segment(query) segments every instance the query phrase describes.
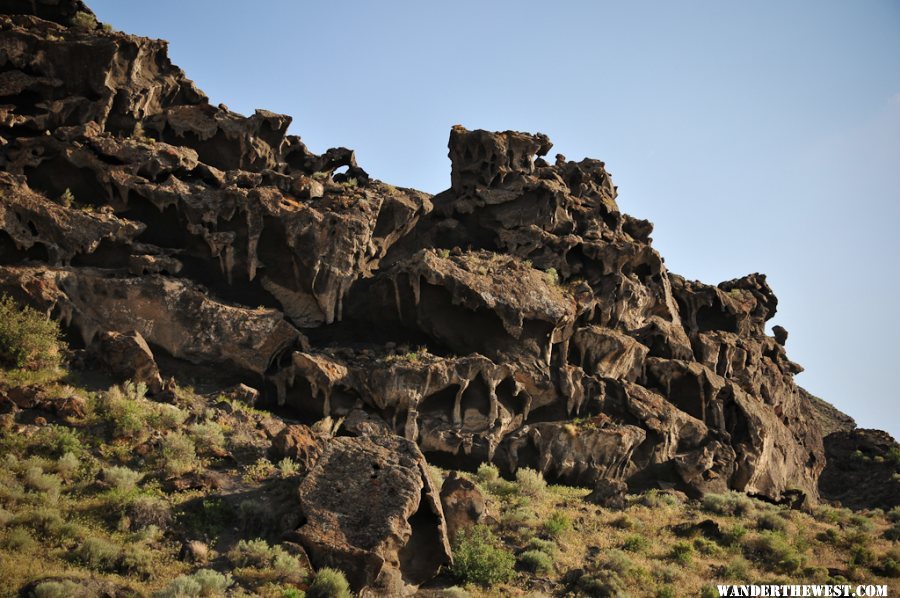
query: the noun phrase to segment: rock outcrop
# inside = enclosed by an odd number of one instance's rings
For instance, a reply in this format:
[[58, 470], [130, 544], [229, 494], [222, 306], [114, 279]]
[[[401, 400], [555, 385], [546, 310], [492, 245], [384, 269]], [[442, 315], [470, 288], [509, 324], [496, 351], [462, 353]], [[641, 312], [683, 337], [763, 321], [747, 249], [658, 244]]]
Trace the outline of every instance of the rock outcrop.
[[[553, 144], [544, 134], [451, 130], [451, 188], [435, 196], [371, 179], [345, 147], [314, 154], [289, 130], [290, 117], [260, 110], [248, 118], [214, 105], [169, 61], [165, 43], [106, 30], [75, 14], [90, 11], [78, 0], [8, 0], [0, 5], [0, 290], [61, 319], [75, 345], [133, 340], [135, 370], [155, 386], [174, 367], [205, 366], [261, 391], [258, 403], [309, 423], [330, 416], [349, 437], [322, 445], [312, 432], [283, 432], [278, 455], [299, 458], [310, 471], [299, 492], [308, 520], [301, 529], [314, 563], [352, 566], [355, 587], [402, 588], [416, 586], [448, 559], [441, 509], [415, 444], [432, 460], [466, 468], [491, 460], [508, 474], [527, 465], [558, 481], [610, 488], [672, 486], [694, 495], [732, 489], [776, 499], [803, 493], [814, 502], [825, 457], [810, 397], [792, 379], [802, 369], [785, 354], [786, 330], [765, 333], [778, 301], [761, 273], [709, 286], [670, 273], [651, 243], [652, 223], [623, 214], [616, 202], [617, 190], [602, 161], [545, 159]], [[336, 491], [355, 483], [368, 502], [345, 504]], [[357, 529], [338, 524], [335, 513], [359, 519]], [[428, 538], [409, 521], [429, 517]], [[427, 551], [428, 567], [416, 560]]]
[[296, 532], [315, 567], [336, 567], [349, 573], [348, 579], [355, 590], [367, 588], [381, 595], [402, 595], [435, 575], [441, 566], [452, 562], [439, 495], [429, 476], [427, 464], [414, 443], [394, 435], [365, 438], [335, 438], [329, 442], [324, 452], [299, 488], [300, 509], [306, 521]]
[[866, 428], [831, 432], [824, 439], [827, 463], [819, 482], [819, 489], [822, 497], [853, 509], [878, 508], [888, 511], [900, 505], [900, 444], [886, 432]]
[[446, 523], [448, 536], [451, 542], [455, 541], [458, 532], [479, 524], [485, 521], [488, 516], [486, 502], [482, 493], [474, 482], [464, 477], [459, 476], [454, 470], [444, 482], [440, 491], [440, 499]]

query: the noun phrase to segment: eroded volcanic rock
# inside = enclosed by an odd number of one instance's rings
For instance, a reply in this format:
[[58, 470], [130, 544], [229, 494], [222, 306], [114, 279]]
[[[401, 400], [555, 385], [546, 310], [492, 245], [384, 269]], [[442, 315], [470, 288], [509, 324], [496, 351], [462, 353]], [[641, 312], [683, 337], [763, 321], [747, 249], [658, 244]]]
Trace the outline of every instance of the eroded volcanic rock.
[[865, 429], [852, 429], [832, 432], [825, 437], [824, 442], [827, 459], [827, 464], [820, 478], [819, 489], [823, 498], [839, 502], [844, 506], [856, 509], [864, 508], [889, 510], [900, 505], [900, 444], [885, 431]]
[[[249, 118], [212, 104], [168, 58], [165, 43], [75, 23], [74, 14], [88, 10], [76, 0], [4, 1], [0, 10], [0, 290], [60, 318], [76, 344], [138, 333], [163, 370], [199, 366], [229, 374], [261, 392], [260, 402], [308, 423], [330, 416], [359, 440], [337, 439], [313, 467], [301, 493], [310, 515], [305, 527], [309, 540], [345, 547], [311, 552], [319, 562], [367, 562], [353, 583], [414, 586], [434, 571], [409, 562], [407, 520], [431, 503], [436, 526], [443, 526], [439, 505], [411, 448], [413, 442], [431, 459], [460, 468], [492, 460], [507, 473], [528, 465], [556, 480], [592, 486], [605, 479], [639, 488], [663, 484], [694, 494], [732, 489], [776, 499], [803, 492], [814, 502], [825, 458], [810, 398], [792, 379], [802, 369], [785, 354], [786, 330], [765, 333], [778, 301], [761, 273], [709, 286], [671, 274], [651, 243], [652, 224], [620, 212], [616, 188], [602, 161], [543, 158], [553, 147], [547, 135], [453, 129], [450, 135], [451, 187], [435, 196], [373, 180], [345, 147], [314, 154], [289, 130], [290, 117], [259, 110]], [[372, 450], [376, 463], [407, 462], [369, 498], [376, 506], [402, 490], [390, 523], [363, 539], [326, 523], [337, 505], [319, 489], [335, 486], [341, 460], [361, 466]]]
[[450, 551], [440, 498], [428, 474], [428, 466], [415, 444], [396, 435], [360, 438], [336, 438], [329, 442], [324, 453], [299, 487], [300, 509], [307, 522], [296, 532], [316, 567], [334, 567], [350, 573], [349, 580], [354, 589], [370, 588], [385, 595], [402, 595], [408, 586], [415, 587], [434, 576], [442, 565], [451, 563]]

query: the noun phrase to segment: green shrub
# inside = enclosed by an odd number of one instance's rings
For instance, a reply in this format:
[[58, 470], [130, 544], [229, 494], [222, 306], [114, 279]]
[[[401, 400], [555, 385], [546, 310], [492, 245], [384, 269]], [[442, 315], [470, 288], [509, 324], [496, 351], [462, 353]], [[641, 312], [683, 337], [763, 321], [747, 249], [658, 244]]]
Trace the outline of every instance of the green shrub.
[[43, 538], [48, 538], [53, 537], [60, 528], [64, 525], [64, 521], [58, 509], [54, 507], [43, 506], [19, 511], [10, 522], [11, 524], [30, 528]]
[[330, 568], [322, 568], [317, 573], [315, 578], [309, 587], [306, 592], [306, 598], [351, 598], [350, 587], [342, 571]]
[[894, 578], [900, 577], [900, 561], [890, 556], [885, 555], [882, 559], [877, 568], [877, 572], [885, 577]]
[[743, 494], [732, 491], [725, 494], [708, 494], [704, 496], [702, 503], [702, 508], [708, 512], [723, 515], [743, 516], [754, 510], [754, 503], [750, 498]]
[[718, 591], [715, 587], [708, 585], [701, 587], [700, 598], [719, 598], [720, 595]]
[[633, 534], [626, 537], [623, 542], [622, 547], [626, 551], [638, 553], [642, 552], [648, 548], [650, 544], [649, 540], [643, 536], [635, 534]]
[[153, 556], [148, 549], [137, 544], [128, 544], [121, 550], [117, 563], [117, 570], [122, 573], [137, 576], [143, 578], [149, 578], [153, 572]]
[[102, 571], [111, 571], [116, 568], [121, 552], [120, 548], [116, 545], [104, 539], [96, 537], [87, 537], [83, 543], [72, 552], [72, 557], [78, 562], [91, 569]]
[[96, 29], [98, 23], [94, 15], [78, 10], [72, 18], [72, 26], [80, 29], [89, 30]]
[[876, 562], [875, 555], [867, 545], [861, 544], [855, 544], [849, 547], [850, 559], [850, 564], [860, 566], [870, 567]]
[[607, 551], [601, 560], [601, 564], [603, 568], [613, 571], [622, 576], [631, 576], [635, 574], [638, 569], [632, 559], [623, 551], [616, 549], [612, 549]]
[[36, 547], [37, 543], [27, 529], [19, 528], [13, 528], [6, 533], [0, 540], [0, 546], [14, 552], [29, 552]]
[[246, 482], [260, 482], [274, 475], [276, 468], [272, 462], [265, 458], [261, 457], [251, 465], [245, 467], [243, 477]]
[[306, 573], [297, 557], [290, 554], [280, 547], [273, 547], [272, 551], [273, 557], [268, 569], [277, 580], [289, 582], [299, 581]]
[[75, 455], [80, 455], [84, 451], [80, 437], [77, 431], [69, 427], [52, 424], [43, 427], [34, 435], [32, 442], [32, 446], [49, 455], [55, 458], [59, 458], [68, 453]]
[[547, 484], [540, 472], [529, 468], [519, 468], [516, 473], [516, 481], [518, 493], [524, 496], [535, 497], [539, 497], [545, 492]]
[[199, 598], [201, 595], [202, 588], [198, 582], [188, 575], [182, 575], [172, 580], [164, 590], [158, 591], [153, 593], [153, 598]]
[[518, 560], [519, 564], [526, 570], [541, 575], [549, 573], [553, 570], [553, 559], [545, 552], [538, 550], [528, 550], [519, 555]]
[[749, 531], [741, 524], [736, 524], [726, 528], [723, 531], [721, 539], [721, 543], [726, 546], [732, 546], [740, 543]]
[[495, 482], [499, 477], [499, 470], [495, 465], [488, 463], [482, 463], [477, 470], [476, 476], [478, 481], [483, 484], [489, 484]]
[[666, 492], [662, 492], [656, 489], [652, 489], [645, 493], [640, 497], [638, 502], [643, 505], [653, 509], [677, 506], [680, 502], [678, 498], [673, 494]]
[[39, 466], [30, 466], [25, 471], [23, 475], [23, 481], [26, 487], [31, 490], [38, 493], [43, 494], [45, 498], [51, 502], [55, 502], [58, 498], [61, 490], [62, 482], [60, 478], [53, 474], [46, 474]]
[[693, 545], [696, 550], [703, 555], [712, 556], [719, 554], [721, 551], [720, 547], [714, 542], [706, 538], [700, 537], [694, 539]]
[[893, 523], [900, 523], [900, 506], [896, 506], [891, 509], [886, 515], [889, 521]]
[[163, 440], [161, 450], [161, 454], [163, 461], [163, 468], [166, 475], [173, 477], [180, 476], [193, 470], [197, 464], [197, 457], [193, 441], [187, 436], [179, 432], [174, 432], [168, 434]]
[[787, 528], [787, 523], [784, 518], [774, 513], [766, 513], [757, 518], [756, 523], [757, 530], [768, 531], [785, 532]]
[[261, 539], [249, 540], [241, 540], [228, 554], [228, 558], [235, 567], [251, 567], [264, 574], [257, 579], [263, 578], [269, 581], [290, 582], [299, 582], [306, 573], [297, 558], [289, 554], [279, 546], [270, 547], [267, 542]]
[[900, 541], [900, 521], [896, 522], [884, 532], [884, 538], [893, 541]]
[[68, 598], [81, 595], [85, 589], [76, 582], [69, 580], [62, 580], [60, 581], [45, 581], [36, 585], [32, 592], [33, 598]]
[[816, 539], [821, 542], [837, 546], [843, 542], [843, 537], [837, 529], [833, 528], [829, 528], [822, 532], [821, 532], [816, 535]]
[[524, 506], [517, 506], [503, 512], [500, 523], [501, 527], [508, 530], [515, 530], [522, 527], [528, 527], [535, 523], [535, 515], [532, 509]]
[[47, 316], [27, 306], [20, 306], [7, 295], [3, 295], [0, 299], [0, 366], [33, 370], [57, 368], [61, 365], [62, 355], [59, 325]]
[[300, 465], [295, 461], [289, 457], [286, 457], [277, 463], [277, 467], [282, 478], [288, 478], [297, 475], [300, 470]]
[[559, 275], [556, 269], [552, 267], [545, 270], [545, 278], [548, 284], [553, 285], [558, 285], [560, 281]]
[[858, 529], [865, 532], [870, 532], [874, 530], [874, 525], [871, 519], [863, 515], [859, 514], [855, 514], [850, 517], [849, 521], [849, 525]]
[[553, 537], [557, 537], [571, 528], [571, 520], [568, 515], [560, 511], [553, 511], [544, 523], [544, 527]]
[[657, 589], [655, 596], [657, 598], [676, 598], [677, 595], [674, 588], [674, 587], [667, 585], [661, 587]]
[[667, 584], [672, 584], [677, 582], [682, 576], [682, 570], [679, 568], [669, 564], [661, 563], [656, 563], [653, 568], [652, 574], [655, 579]]
[[599, 598], [629, 598], [626, 584], [616, 572], [607, 570], [602, 570], [596, 573], [584, 575], [577, 580], [577, 587], [584, 595]]
[[[145, 402], [146, 406], [150, 407], [148, 414], [148, 422], [151, 427], [158, 430], [171, 430], [176, 429], [182, 425], [189, 416], [188, 412], [173, 405], [159, 403]], [[215, 441], [215, 439], [204, 438], [204, 441]]]
[[835, 524], [847, 522], [852, 514], [852, 512], [848, 509], [844, 508], [838, 509], [823, 504], [814, 510], [813, 515], [817, 520], [827, 523]]
[[732, 580], [744, 581], [748, 580], [750, 571], [750, 563], [745, 559], [741, 557], [736, 557], [727, 563], [722, 570], [722, 575], [725, 579]]
[[105, 482], [114, 490], [119, 493], [125, 494], [135, 489], [139, 480], [142, 477], [140, 473], [123, 466], [111, 466], [103, 469], [103, 477]]
[[690, 564], [693, 558], [694, 552], [694, 548], [687, 542], [682, 541], [680, 542], [676, 542], [672, 547], [670, 554], [671, 559], [684, 566]]
[[456, 544], [454, 552], [454, 562], [451, 569], [452, 573], [463, 583], [473, 583], [485, 586], [489, 586], [507, 581], [514, 575], [514, 569], [515, 557], [509, 552], [501, 547], [498, 541], [488, 527], [483, 525], [478, 525], [466, 530], [460, 531], [457, 535]]
[[171, 508], [165, 500], [159, 498], [147, 496], [137, 496], [129, 501], [124, 510], [128, 522], [127, 529], [138, 530], [153, 527], [164, 529], [171, 523], [172, 517]]
[[71, 208], [76, 204], [76, 199], [70, 188], [66, 188], [63, 193], [59, 196], [58, 201], [59, 204], [67, 208]]
[[552, 557], [556, 555], [557, 550], [557, 546], [555, 542], [538, 538], [532, 538], [526, 546], [526, 550], [534, 550], [543, 552]]
[[200, 596], [219, 596], [224, 595], [226, 590], [234, 583], [230, 574], [225, 574], [209, 569], [201, 569], [192, 574], [192, 579], [198, 583], [201, 589]]
[[146, 390], [146, 386], [127, 383], [123, 387], [115, 386], [106, 391], [99, 399], [97, 409], [99, 414], [110, 425], [112, 437], [131, 439], [137, 441], [143, 440], [149, 435], [150, 429], [149, 420], [150, 416], [148, 404], [143, 400], [143, 394], [139, 393], [142, 388]]
[[803, 558], [787, 540], [784, 536], [776, 532], [763, 532], [757, 537], [752, 539], [745, 543], [745, 550], [750, 558], [758, 562], [771, 571], [787, 574], [794, 573], [803, 566]]
[[502, 478], [499, 478], [488, 484], [486, 489], [491, 493], [502, 498], [511, 497], [519, 492], [517, 484], [506, 480]]
[[70, 481], [76, 477], [81, 464], [80, 460], [73, 452], [65, 452], [57, 461], [54, 466], [55, 472], [65, 480]]
[[198, 450], [203, 454], [212, 454], [220, 452], [224, 449], [225, 443], [225, 438], [221, 426], [214, 422], [208, 422], [193, 424], [190, 429], [190, 433]]
[[253, 540], [240, 540], [237, 545], [230, 550], [228, 554], [228, 558], [235, 567], [249, 567], [261, 568], [269, 565], [273, 557], [270, 547], [266, 541], [261, 539], [255, 539]]

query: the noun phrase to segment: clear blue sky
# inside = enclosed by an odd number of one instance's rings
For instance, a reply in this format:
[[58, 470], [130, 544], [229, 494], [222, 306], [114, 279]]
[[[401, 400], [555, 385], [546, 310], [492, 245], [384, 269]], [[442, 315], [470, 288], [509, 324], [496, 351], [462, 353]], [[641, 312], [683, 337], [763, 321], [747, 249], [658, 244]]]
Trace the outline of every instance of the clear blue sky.
[[900, 369], [900, 45], [900, 3], [893, 1], [634, 2], [422, 1], [341, 2], [162, 0], [151, 2], [88, 0], [100, 19], [123, 31], [170, 40], [170, 55], [211, 98], [247, 115], [260, 107], [295, 116], [292, 128], [317, 153], [338, 145], [355, 148], [361, 165], [378, 179], [435, 193], [450, 185], [446, 145], [450, 126], [546, 132], [568, 158], [596, 157], [605, 161], [619, 187], [622, 210], [655, 222], [654, 243], [672, 271], [713, 284], [754, 271], [765, 272], [781, 301], [775, 322], [789, 329], [788, 354], [807, 368], [797, 381], [856, 418], [862, 426], [883, 428], [900, 437], [900, 409], [895, 375]]

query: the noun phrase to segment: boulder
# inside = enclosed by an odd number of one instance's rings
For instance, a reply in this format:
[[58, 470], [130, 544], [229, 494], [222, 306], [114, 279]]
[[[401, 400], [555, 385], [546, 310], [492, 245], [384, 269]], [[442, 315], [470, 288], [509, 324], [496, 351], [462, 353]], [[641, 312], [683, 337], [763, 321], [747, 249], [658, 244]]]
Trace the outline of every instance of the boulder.
[[451, 562], [451, 556], [441, 504], [428, 473], [428, 465], [414, 443], [397, 436], [358, 437], [333, 438], [297, 491], [305, 524], [296, 531], [315, 568], [334, 567], [346, 572], [354, 592], [364, 589], [385, 595], [410, 595], [415, 588], [435, 575], [440, 567]]
[[127, 380], [144, 383], [152, 394], [159, 394], [163, 389], [163, 381], [151, 350], [142, 336], [136, 331], [121, 333], [110, 331], [99, 333], [92, 346], [94, 355], [113, 376], [118, 378], [122, 381]]
[[628, 488], [627, 484], [620, 480], [602, 478], [597, 480], [591, 493], [584, 497], [587, 501], [612, 510], [620, 510], [624, 509], [627, 503], [626, 495]]
[[487, 516], [486, 501], [475, 483], [468, 479], [460, 476], [452, 470], [440, 489], [440, 499], [447, 527], [448, 536], [452, 544], [458, 532], [483, 522]]
[[273, 438], [270, 455], [275, 462], [287, 458], [291, 459], [298, 464], [301, 474], [310, 471], [322, 454], [324, 439], [307, 426], [300, 424], [288, 424]]

